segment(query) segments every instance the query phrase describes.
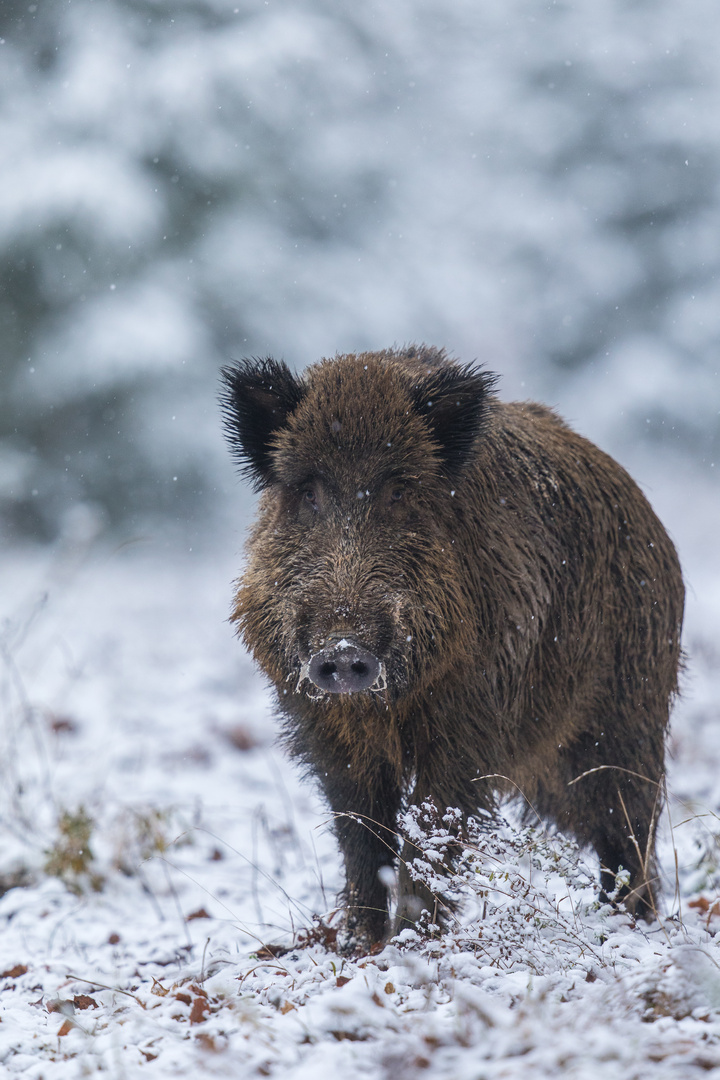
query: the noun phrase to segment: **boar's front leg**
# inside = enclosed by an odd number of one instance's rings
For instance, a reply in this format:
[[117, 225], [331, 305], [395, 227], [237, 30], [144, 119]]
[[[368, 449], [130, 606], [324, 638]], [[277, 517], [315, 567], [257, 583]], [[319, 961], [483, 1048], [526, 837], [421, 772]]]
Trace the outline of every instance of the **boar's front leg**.
[[372, 774], [355, 779], [347, 770], [322, 776], [321, 781], [326, 797], [335, 815], [334, 828], [345, 863], [346, 884], [341, 897], [346, 907], [347, 950], [367, 949], [384, 939], [387, 928], [388, 890], [380, 877], [381, 869], [395, 864], [398, 846], [396, 824], [401, 802], [400, 788], [389, 768], [379, 766]]

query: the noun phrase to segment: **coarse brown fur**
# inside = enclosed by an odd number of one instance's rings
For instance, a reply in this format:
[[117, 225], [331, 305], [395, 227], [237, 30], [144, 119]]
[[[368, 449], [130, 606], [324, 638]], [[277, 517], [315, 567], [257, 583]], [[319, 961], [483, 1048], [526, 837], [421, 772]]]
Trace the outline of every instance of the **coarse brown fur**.
[[[516, 789], [538, 813], [596, 849], [609, 891], [620, 865], [631, 873], [626, 900], [631, 909], [652, 904], [654, 831], [659, 807], [669, 706], [677, 688], [684, 589], [675, 549], [640, 489], [616, 462], [572, 430], [551, 410], [532, 403], [501, 403], [492, 392], [493, 376], [450, 361], [442, 351], [422, 346], [322, 360], [299, 378], [275, 360], [248, 361], [225, 371], [226, 428], [237, 458], [263, 492], [232, 614], [243, 639], [277, 690], [287, 748], [317, 778], [333, 811], [347, 874], [348, 925], [362, 946], [387, 934], [387, 889], [377, 872], [396, 859], [396, 824], [401, 807], [426, 800], [470, 814], [492, 807], [496, 790]], [[323, 693], [307, 679], [308, 660], [343, 634], [383, 662], [384, 682], [356, 693]], [[401, 855], [396, 929], [413, 919], [432, 898], [407, 874]]]

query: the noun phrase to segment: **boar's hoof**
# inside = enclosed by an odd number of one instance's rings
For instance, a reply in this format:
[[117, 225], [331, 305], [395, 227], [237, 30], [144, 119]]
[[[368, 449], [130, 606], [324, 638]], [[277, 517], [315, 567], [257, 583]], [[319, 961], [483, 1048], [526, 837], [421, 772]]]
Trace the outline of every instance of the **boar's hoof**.
[[351, 693], [374, 688], [378, 680], [382, 681], [383, 665], [373, 654], [352, 640], [342, 638], [311, 656], [306, 666], [306, 675], [315, 686], [327, 693]]

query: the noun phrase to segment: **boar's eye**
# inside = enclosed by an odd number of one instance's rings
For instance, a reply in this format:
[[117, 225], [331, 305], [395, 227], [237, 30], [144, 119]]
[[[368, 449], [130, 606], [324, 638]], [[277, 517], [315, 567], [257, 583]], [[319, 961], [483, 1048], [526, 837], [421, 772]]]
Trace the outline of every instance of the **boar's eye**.
[[307, 487], [302, 491], [302, 499], [304, 503], [312, 507], [313, 511], [318, 509], [317, 496], [315, 489]]
[[407, 491], [407, 486], [401, 482], [396, 482], [388, 486], [385, 492], [385, 504], [390, 510], [406, 499]]

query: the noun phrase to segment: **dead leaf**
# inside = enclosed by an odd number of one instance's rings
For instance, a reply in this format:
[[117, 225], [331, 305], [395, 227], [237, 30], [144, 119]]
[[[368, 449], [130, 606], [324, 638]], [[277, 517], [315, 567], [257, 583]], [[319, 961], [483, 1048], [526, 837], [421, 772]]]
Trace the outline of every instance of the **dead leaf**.
[[150, 992], [154, 995], [164, 997], [169, 993], [169, 988], [165, 988], [162, 983], [157, 980], [153, 977], [153, 985]]
[[50, 714], [48, 717], [48, 724], [53, 733], [58, 734], [75, 734], [78, 730], [78, 723], [71, 717], [62, 715]]
[[708, 918], [720, 915], [720, 900], [716, 900], [711, 904], [707, 897], [702, 896], [694, 900], [689, 902], [688, 907], [699, 911], [703, 914], [707, 914]]
[[16, 978], [24, 974], [28, 971], [28, 967], [22, 964], [18, 964], [0, 974], [0, 978]]
[[336, 978], [336, 986], [341, 987], [351, 982], [351, 978], [341, 975]]
[[73, 1023], [66, 1018], [58, 1031], [58, 1037], [62, 1037], [68, 1034], [73, 1028]]
[[205, 1015], [209, 1010], [209, 1005], [206, 999], [201, 997], [196, 997], [192, 1004], [190, 1015], [190, 1023], [193, 1024], [200, 1023], [205, 1019]]
[[260, 959], [270, 959], [280, 957], [291, 951], [291, 947], [289, 946], [277, 944], [267, 944], [255, 950], [255, 955]]
[[98, 1003], [90, 995], [76, 995], [73, 999], [73, 1003], [76, 1009], [81, 1010], [85, 1010], [89, 1008], [98, 1008]]
[[221, 1052], [222, 1047], [218, 1045], [214, 1037], [210, 1034], [206, 1032], [198, 1032], [195, 1037], [198, 1043], [206, 1050], [210, 1052], [217, 1053]]
[[49, 1013], [53, 1013], [57, 1012], [63, 1014], [74, 1014], [75, 1008], [73, 1001], [66, 999], [52, 999], [47, 1002], [46, 1008]]
[[231, 728], [224, 730], [225, 739], [236, 749], [242, 752], [247, 752], [258, 746], [258, 741], [249, 729], [243, 725], [237, 724]]
[[[314, 926], [306, 929], [300, 930], [297, 935], [297, 943], [290, 948], [304, 948], [316, 944], [320, 944], [329, 951], [333, 950], [335, 946], [338, 933], [338, 928], [329, 926], [320, 919], [316, 919]], [[290, 951], [289, 947], [286, 951]]]
[[212, 918], [203, 907], [202, 907], [197, 910], [191, 913], [186, 916], [186, 923], [197, 919], [207, 919]]
[[285, 1015], [291, 1011], [295, 1011], [296, 1007], [293, 1003], [289, 1001], [285, 1001], [281, 1007], [280, 1011], [282, 1015]]

